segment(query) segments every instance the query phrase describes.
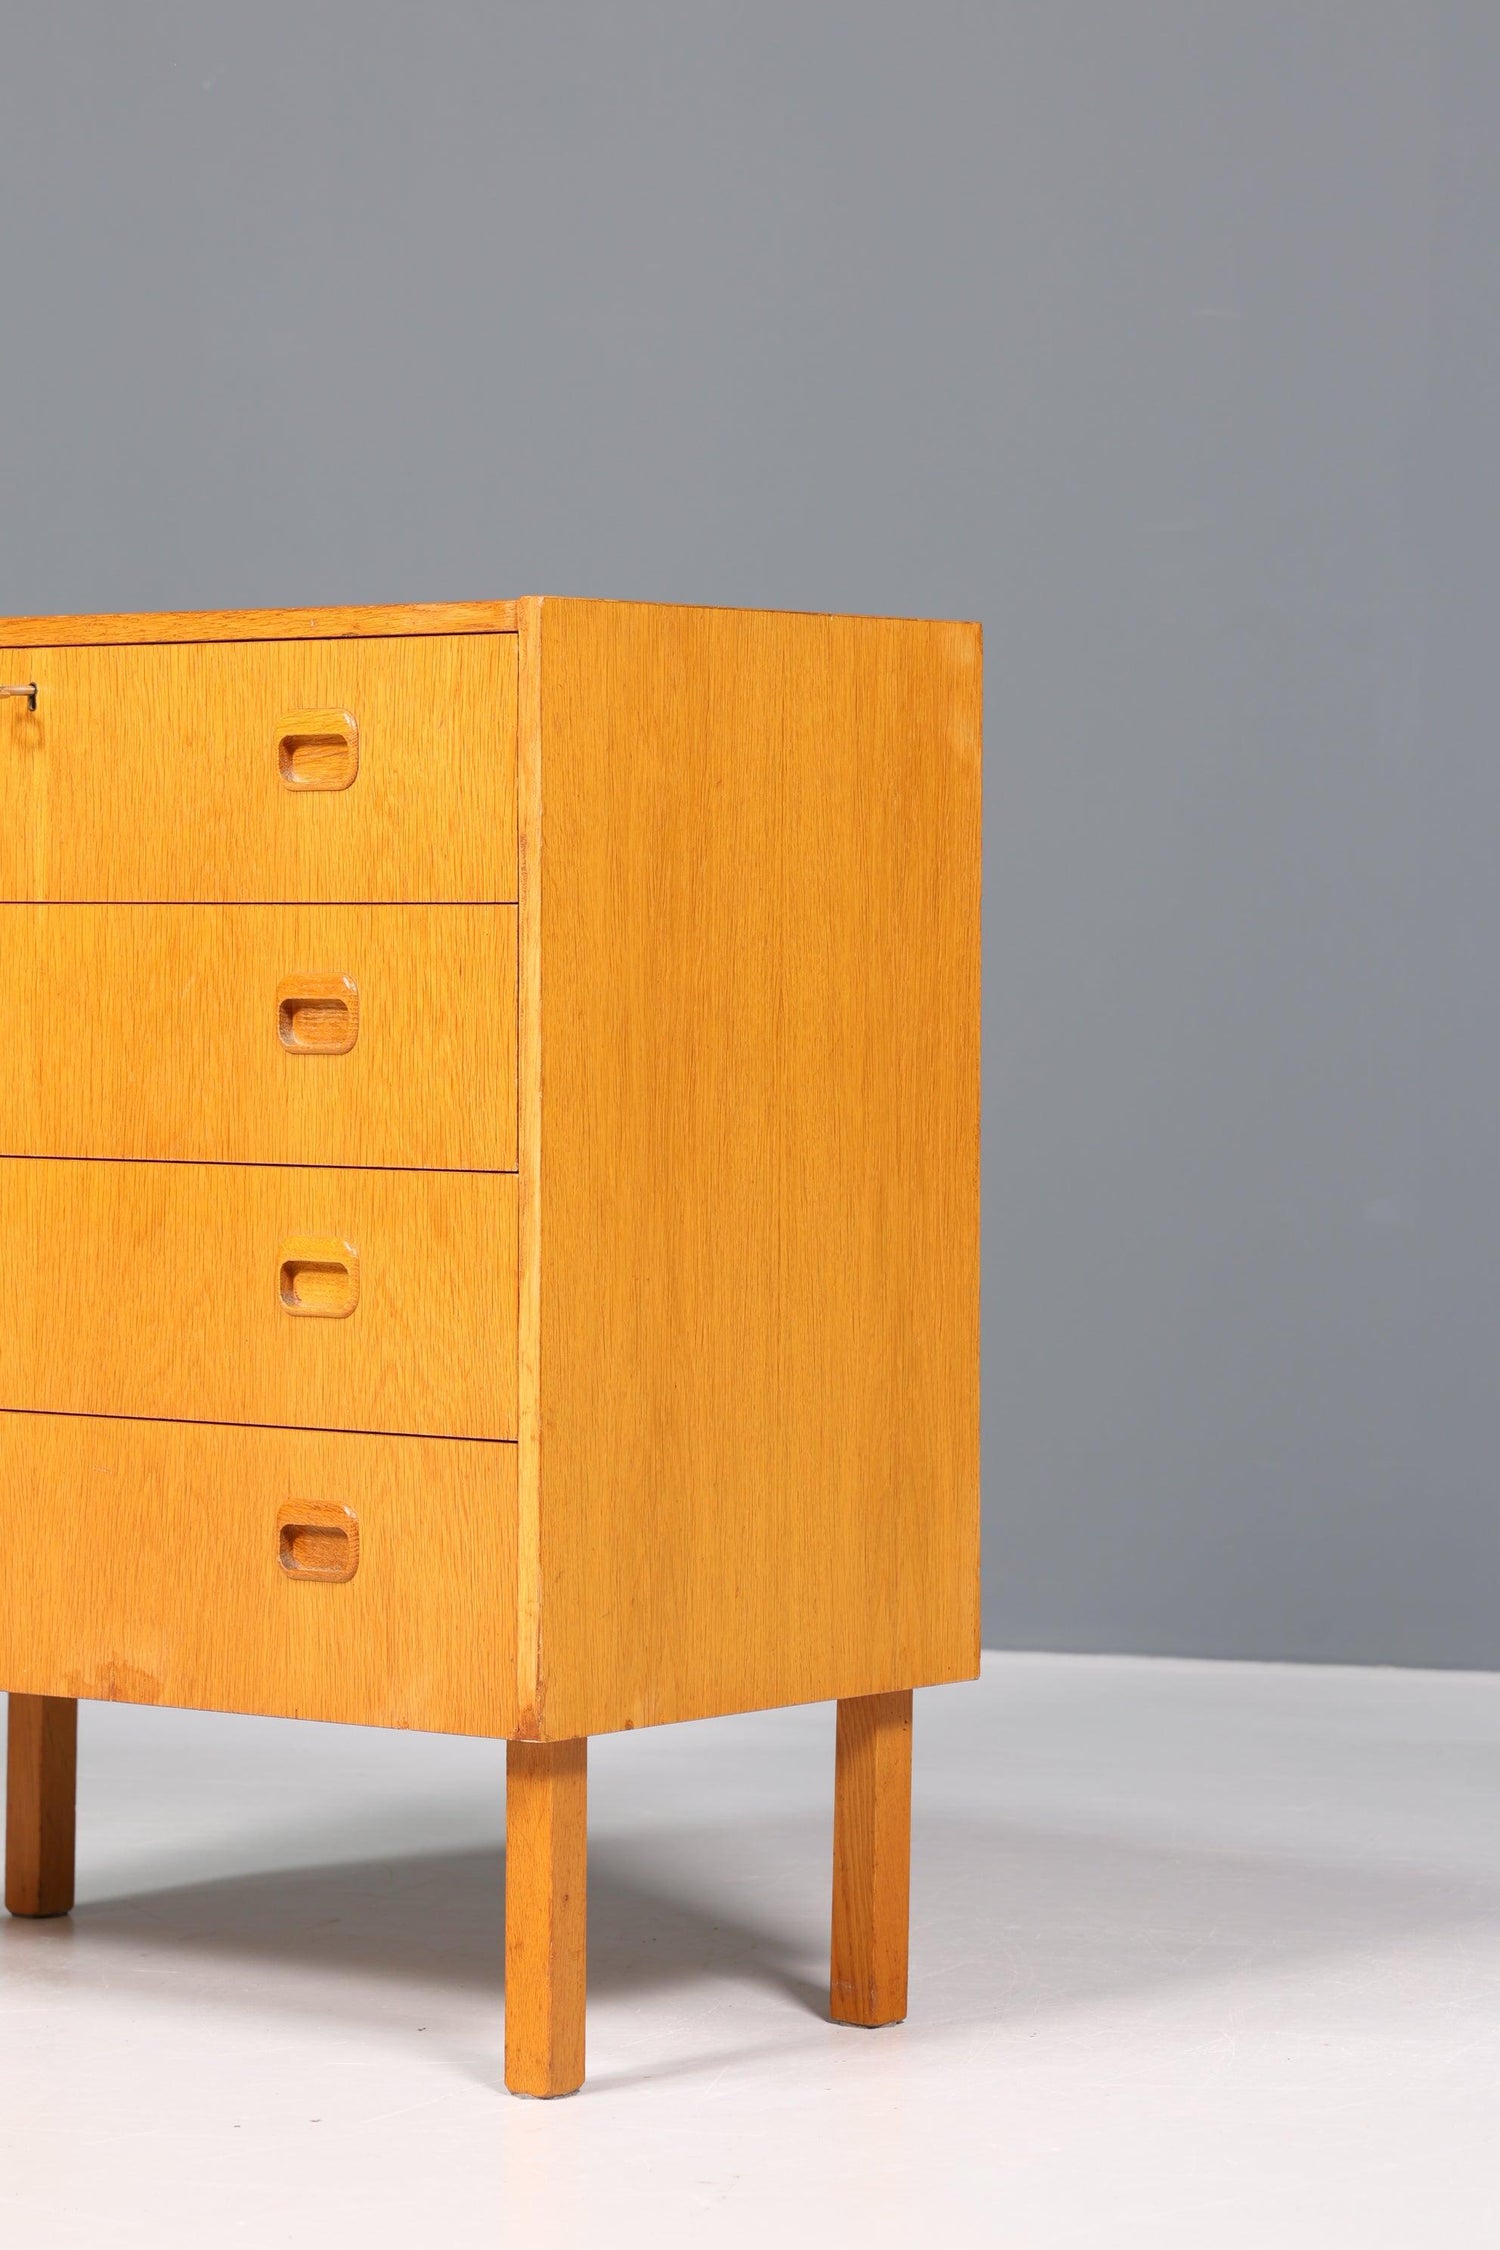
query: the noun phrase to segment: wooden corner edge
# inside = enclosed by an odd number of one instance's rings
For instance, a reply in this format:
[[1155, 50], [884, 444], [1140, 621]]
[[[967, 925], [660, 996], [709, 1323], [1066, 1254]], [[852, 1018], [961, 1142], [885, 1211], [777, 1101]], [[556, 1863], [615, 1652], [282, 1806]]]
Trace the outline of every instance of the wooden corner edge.
[[518, 1732], [537, 1739], [545, 1730], [545, 1680], [542, 1658], [543, 1611], [540, 1428], [541, 1328], [541, 902], [542, 784], [541, 597], [525, 597], [516, 603], [519, 650], [516, 763], [518, 914], [517, 1130], [519, 1183], [517, 1628], [516, 1633]]

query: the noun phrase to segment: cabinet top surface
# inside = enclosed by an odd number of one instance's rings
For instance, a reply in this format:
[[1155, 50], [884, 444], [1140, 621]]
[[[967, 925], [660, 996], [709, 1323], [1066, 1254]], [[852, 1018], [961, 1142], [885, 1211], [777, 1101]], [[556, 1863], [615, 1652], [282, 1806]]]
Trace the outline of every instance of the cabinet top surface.
[[0, 648], [250, 640], [280, 640], [515, 632], [517, 604], [512, 601], [286, 609], [0, 618]]
[[[520, 601], [513, 600], [333, 607], [303, 609], [210, 610], [179, 612], [0, 617], [0, 649], [253, 640], [337, 639], [517, 632]], [[834, 612], [747, 612], [741, 614], [822, 616]], [[676, 605], [598, 603], [582, 606], [669, 607]], [[884, 620], [896, 623], [940, 622], [909, 618]], [[716, 605], [686, 605], [707, 610]]]

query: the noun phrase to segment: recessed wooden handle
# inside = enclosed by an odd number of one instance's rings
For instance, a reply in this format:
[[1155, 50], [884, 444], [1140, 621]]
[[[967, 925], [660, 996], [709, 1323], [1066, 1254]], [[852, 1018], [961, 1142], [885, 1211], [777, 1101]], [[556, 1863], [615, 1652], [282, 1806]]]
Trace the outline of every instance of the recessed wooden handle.
[[359, 1027], [359, 992], [353, 979], [337, 973], [305, 973], [284, 978], [277, 988], [277, 1031], [283, 1048], [298, 1055], [335, 1056], [349, 1052], [357, 1042]]
[[284, 1311], [296, 1316], [340, 1319], [350, 1317], [358, 1304], [360, 1280], [358, 1250], [339, 1238], [300, 1237], [291, 1239], [282, 1246], [278, 1270], [278, 1296]]
[[285, 719], [276, 732], [276, 758], [282, 784], [296, 791], [335, 791], [347, 789], [357, 777], [359, 762], [358, 726], [355, 717], [345, 710], [305, 712]]
[[356, 1575], [359, 1559], [359, 1526], [353, 1510], [337, 1504], [292, 1501], [283, 1505], [277, 1515], [277, 1558], [283, 1572], [290, 1577], [326, 1583], [344, 1583]]

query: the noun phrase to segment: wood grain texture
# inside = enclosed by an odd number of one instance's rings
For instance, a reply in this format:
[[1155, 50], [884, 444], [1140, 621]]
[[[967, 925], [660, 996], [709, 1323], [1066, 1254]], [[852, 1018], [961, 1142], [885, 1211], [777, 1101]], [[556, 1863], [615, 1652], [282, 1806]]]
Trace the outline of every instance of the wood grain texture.
[[520, 1702], [534, 1732], [552, 1739], [788, 1701], [861, 1695], [975, 1674], [978, 1661], [978, 1272], [980, 653], [977, 627], [546, 601], [534, 621], [537, 710], [530, 749], [523, 709], [521, 1011], [521, 1199], [535, 1186], [521, 1279], [524, 1434], [533, 1413], [534, 1552], [522, 1532]]
[[[516, 913], [511, 907], [0, 906], [0, 1013], [7, 1031], [0, 1066], [0, 1153], [157, 1159], [510, 1170], [515, 1165]], [[358, 991], [357, 1039], [348, 1053], [297, 1053], [287, 1046], [280, 1002], [294, 979], [311, 987], [327, 976], [351, 978]]]
[[506, 601], [339, 607], [316, 609], [210, 610], [179, 613], [133, 613], [0, 619], [0, 648], [101, 645], [126, 645], [346, 638], [507, 634], [515, 631], [515, 602]]
[[505, 2034], [506, 2085], [512, 2093], [549, 2098], [576, 2092], [584, 2080], [587, 1935], [587, 1742], [582, 1740], [542, 1743], [511, 1740], [507, 1754]]
[[[25, 1158], [0, 1161], [0, 1286], [8, 1313], [0, 1326], [0, 1406], [20, 1409], [508, 1439], [516, 1436], [516, 1184], [514, 1175], [90, 1162]], [[349, 1244], [358, 1255], [358, 1306], [348, 1318], [293, 1317], [283, 1304], [281, 1270], [289, 1246], [308, 1236]]]
[[[0, 1604], [0, 1683], [25, 1693], [165, 1704], [495, 1736], [514, 1730], [514, 1446], [0, 1414], [0, 1584], [27, 1594]], [[346, 1584], [291, 1578], [279, 1562], [278, 1513], [289, 1499], [350, 1507], [359, 1518], [359, 1570]]]
[[[0, 833], [0, 899], [28, 901], [514, 901], [514, 766], [516, 637], [495, 633], [433, 638], [192, 642], [186, 645], [30, 646], [4, 658], [4, 674], [37, 682], [36, 711], [22, 699], [0, 701], [0, 775], [7, 811]], [[296, 715], [331, 710], [348, 713], [358, 727], [358, 777], [346, 788], [291, 787], [281, 773], [281, 736]]]
[[840, 1700], [837, 1713], [830, 2007], [835, 2021], [872, 2028], [901, 2021], [906, 2014], [909, 1914], [912, 1716], [910, 1691]]
[[77, 1734], [77, 1699], [11, 1692], [8, 1699], [5, 1902], [12, 1916], [45, 1917], [66, 1914], [74, 1904]]
[[520, 1733], [533, 1739], [543, 1734], [540, 1359], [541, 1293], [541, 752], [541, 599], [529, 596], [518, 603], [519, 651], [517, 757], [518, 866], [517, 1085], [518, 1121], [518, 1380], [517, 1690]]

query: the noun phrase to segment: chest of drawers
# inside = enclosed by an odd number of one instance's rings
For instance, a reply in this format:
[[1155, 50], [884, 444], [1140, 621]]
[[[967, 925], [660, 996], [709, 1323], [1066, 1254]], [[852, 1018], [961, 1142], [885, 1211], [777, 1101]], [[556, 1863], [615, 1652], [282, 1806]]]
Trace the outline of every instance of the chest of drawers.
[[506, 2077], [516, 2092], [567, 2093], [583, 2080], [586, 1740], [593, 1733], [836, 1698], [832, 2015], [870, 2025], [905, 2013], [911, 1690], [978, 1669], [979, 634], [972, 626], [533, 599], [435, 608], [15, 621], [0, 628], [0, 997], [8, 1022], [0, 1098], [0, 1684], [9, 1690], [6, 1898], [14, 1914], [71, 1907], [77, 1700], [99, 1698], [451, 1731], [507, 1738]]

